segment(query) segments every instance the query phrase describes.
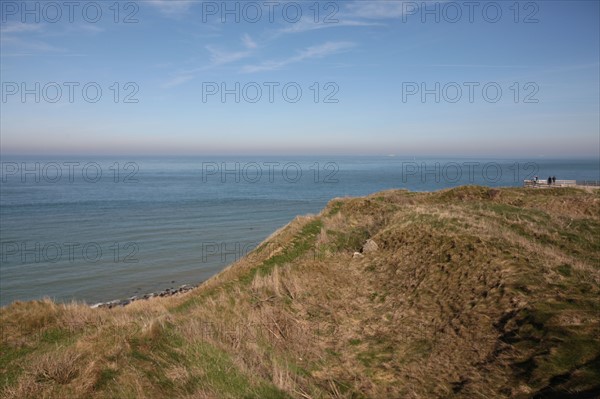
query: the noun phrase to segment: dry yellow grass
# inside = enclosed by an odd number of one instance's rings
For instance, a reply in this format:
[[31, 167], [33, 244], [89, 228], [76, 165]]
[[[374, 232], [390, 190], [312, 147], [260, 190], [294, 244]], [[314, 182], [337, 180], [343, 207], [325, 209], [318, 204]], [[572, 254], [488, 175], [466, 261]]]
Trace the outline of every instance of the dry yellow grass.
[[[600, 272], [600, 194], [571, 189], [538, 190], [467, 187], [433, 193], [385, 192], [362, 198], [333, 200], [318, 216], [300, 217], [272, 235], [260, 247], [195, 290], [182, 295], [139, 302], [117, 309], [93, 309], [77, 304], [56, 304], [50, 301], [16, 303], [1, 310], [2, 338], [0, 350], [1, 396], [8, 398], [106, 398], [155, 398], [162, 397], [213, 398], [493, 398], [592, 397], [600, 392], [599, 290]], [[379, 250], [352, 257], [369, 238], [376, 242]]]

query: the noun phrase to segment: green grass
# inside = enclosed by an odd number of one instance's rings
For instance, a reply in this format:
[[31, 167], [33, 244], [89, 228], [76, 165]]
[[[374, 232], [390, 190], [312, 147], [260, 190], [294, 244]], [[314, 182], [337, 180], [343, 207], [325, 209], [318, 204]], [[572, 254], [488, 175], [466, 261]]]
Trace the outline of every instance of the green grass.
[[362, 247], [370, 235], [368, 230], [363, 227], [356, 227], [344, 232], [330, 230], [326, 232], [334, 237], [334, 241], [331, 247], [332, 250], [337, 252], [342, 250], [351, 252], [360, 251]]
[[59, 328], [51, 328], [46, 330], [42, 333], [41, 340], [42, 343], [54, 344], [58, 344], [62, 341], [73, 340], [73, 335], [67, 331], [63, 329]]
[[569, 277], [573, 274], [573, 270], [571, 265], [565, 263], [565, 264], [558, 266], [557, 270], [561, 275], [565, 277]]
[[319, 218], [307, 223], [297, 235], [292, 240], [291, 245], [287, 245], [281, 253], [271, 256], [263, 262], [257, 267], [253, 268], [239, 279], [244, 284], [249, 284], [257, 274], [261, 276], [270, 274], [276, 266], [280, 266], [294, 261], [307, 253], [310, 249], [314, 247], [315, 237], [320, 233], [322, 226], [322, 222]]
[[333, 201], [333, 202], [329, 204], [328, 209], [327, 216], [333, 216], [340, 212], [344, 204], [344, 202], [342, 201]]
[[101, 369], [100, 375], [98, 379], [94, 385], [94, 390], [100, 390], [104, 389], [108, 385], [114, 383], [116, 379], [119, 374], [119, 370], [116, 370], [108, 368]]
[[0, 352], [0, 390], [7, 386], [12, 385], [17, 379], [24, 369], [18, 364], [18, 360], [22, 359], [30, 353], [33, 352], [33, 348], [21, 347], [23, 348], [13, 348], [2, 345]]
[[[37, 339], [26, 346], [16, 347], [12, 347], [3, 343], [0, 349], [0, 390], [5, 386], [12, 385], [17, 378], [21, 375], [23, 368], [19, 365], [19, 361], [25, 359], [29, 354], [36, 353], [42, 353], [51, 350], [59, 345], [64, 346], [74, 342], [77, 336], [76, 334], [72, 334], [65, 330], [57, 327], [52, 327], [43, 330], [36, 335]], [[44, 323], [44, 328], [49, 324]]]
[[248, 377], [238, 371], [236, 367], [227, 353], [207, 343], [202, 343], [190, 348], [194, 356], [194, 361], [203, 371], [201, 382], [202, 387], [214, 392], [218, 392], [219, 398], [276, 399], [285, 399], [290, 397], [272, 385], [265, 382], [257, 384], [252, 384]]

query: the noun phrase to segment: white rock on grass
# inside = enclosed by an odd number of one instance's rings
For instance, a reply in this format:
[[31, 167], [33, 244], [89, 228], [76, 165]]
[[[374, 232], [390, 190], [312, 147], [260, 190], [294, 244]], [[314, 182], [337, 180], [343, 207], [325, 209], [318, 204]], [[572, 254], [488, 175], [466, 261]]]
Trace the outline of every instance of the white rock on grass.
[[379, 247], [375, 241], [371, 239], [369, 239], [363, 246], [362, 251], [363, 253], [367, 253], [376, 252], [379, 248]]

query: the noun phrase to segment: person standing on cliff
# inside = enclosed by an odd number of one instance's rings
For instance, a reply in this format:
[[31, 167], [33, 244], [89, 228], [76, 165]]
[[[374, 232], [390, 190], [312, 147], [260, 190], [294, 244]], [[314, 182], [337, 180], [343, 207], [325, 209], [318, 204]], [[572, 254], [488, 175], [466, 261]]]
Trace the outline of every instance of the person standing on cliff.
[[552, 184], [555, 184], [556, 182], [556, 178], [554, 175], [552, 178]]
[[552, 178], [550, 177], [548, 177], [547, 182], [548, 185], [551, 185], [552, 183]]

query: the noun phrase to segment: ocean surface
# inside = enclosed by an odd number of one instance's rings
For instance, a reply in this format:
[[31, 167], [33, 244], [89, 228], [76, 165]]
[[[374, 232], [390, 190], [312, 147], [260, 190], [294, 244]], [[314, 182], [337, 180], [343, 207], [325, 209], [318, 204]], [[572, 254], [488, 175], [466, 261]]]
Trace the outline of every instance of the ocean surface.
[[544, 180], [553, 175], [559, 179], [600, 180], [599, 160], [437, 159], [390, 157], [219, 157], [140, 158], [78, 157], [45, 158], [4, 156], [1, 161], [0, 202], [0, 305], [6, 305], [14, 301], [49, 297], [59, 301], [77, 300], [92, 303], [122, 298], [204, 281], [251, 250], [274, 231], [299, 215], [319, 212], [331, 198], [366, 195], [380, 190], [402, 188], [417, 191], [430, 191], [467, 184], [494, 186], [522, 186], [523, 180], [538, 176]]

